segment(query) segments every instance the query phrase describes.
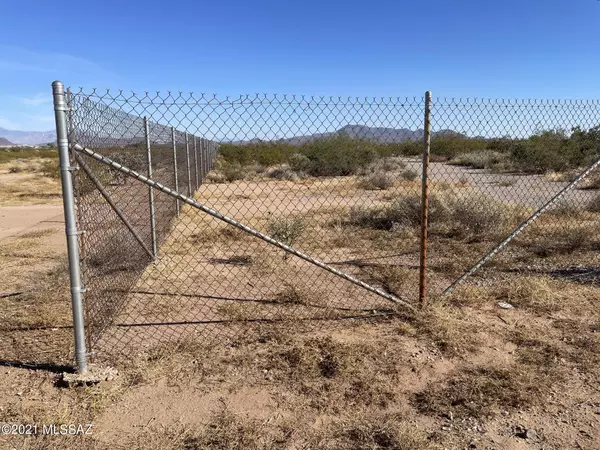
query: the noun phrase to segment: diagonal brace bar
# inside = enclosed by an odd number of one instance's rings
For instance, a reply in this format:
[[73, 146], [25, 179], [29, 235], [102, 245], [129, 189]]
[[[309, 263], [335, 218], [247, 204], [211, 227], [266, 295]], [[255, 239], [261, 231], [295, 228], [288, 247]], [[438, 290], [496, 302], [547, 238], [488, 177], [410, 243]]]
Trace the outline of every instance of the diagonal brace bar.
[[153, 261], [155, 259], [153, 254], [136, 231], [133, 226], [125, 216], [119, 207], [114, 202], [111, 197], [102, 184], [96, 177], [87, 164], [79, 154], [73, 152], [73, 156], [90, 180], [96, 187], [102, 196], [110, 206], [118, 217]]
[[73, 149], [97, 160], [160, 191], [196, 208], [243, 231], [302, 259], [369, 291], [378, 295], [392, 302], [405, 307], [411, 310], [416, 310], [411, 304], [400, 298], [359, 280], [353, 276], [344, 272], [334, 268], [325, 263], [299, 251], [287, 245], [222, 214], [221, 213], [167, 187], [117, 163], [106, 157], [90, 149], [84, 147], [79, 144], [74, 144]]

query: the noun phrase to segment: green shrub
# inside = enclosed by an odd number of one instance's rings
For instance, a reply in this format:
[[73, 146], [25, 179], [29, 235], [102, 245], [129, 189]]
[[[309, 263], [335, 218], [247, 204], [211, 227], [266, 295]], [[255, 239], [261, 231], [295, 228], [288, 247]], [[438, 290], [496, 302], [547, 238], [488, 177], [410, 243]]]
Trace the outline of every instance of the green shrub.
[[307, 170], [307, 173], [314, 176], [340, 176], [349, 175], [357, 173], [359, 169], [374, 161], [377, 157], [377, 152], [373, 143], [365, 140], [353, 139], [342, 136], [337, 136], [332, 138], [315, 140], [301, 147], [302, 153], [309, 159], [310, 163]]

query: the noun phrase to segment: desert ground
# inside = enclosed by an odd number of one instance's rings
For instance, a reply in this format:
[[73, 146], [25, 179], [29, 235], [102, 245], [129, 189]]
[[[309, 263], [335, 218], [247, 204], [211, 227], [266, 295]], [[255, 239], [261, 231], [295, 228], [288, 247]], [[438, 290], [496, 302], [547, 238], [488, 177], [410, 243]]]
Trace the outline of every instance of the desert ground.
[[[0, 166], [0, 301], [2, 305], [0, 360], [0, 422], [27, 424], [93, 424], [90, 436], [0, 436], [1, 448], [48, 449], [54, 448], [121, 449], [596, 449], [600, 440], [600, 315], [596, 277], [569, 277], [554, 268], [597, 270], [597, 214], [584, 208], [597, 192], [583, 189], [571, 194], [575, 210], [562, 206], [540, 221], [482, 273], [447, 297], [435, 295], [503, 236], [500, 218], [507, 230], [565, 185], [539, 176], [496, 175], [441, 163], [432, 163], [432, 190], [442, 202], [487, 196], [507, 204], [506, 209], [493, 209], [492, 220], [484, 223], [471, 203], [457, 230], [443, 213], [432, 223], [431, 304], [427, 310], [408, 311], [369, 295], [261, 243], [247, 238], [185, 205], [159, 246], [159, 261], [143, 269], [115, 323], [122, 325], [174, 322], [178, 325], [112, 327], [96, 344], [110, 359], [97, 356], [98, 364], [114, 364], [118, 377], [95, 385], [64, 387], [60, 375], [72, 366], [69, 296], [59, 183], [34, 171], [12, 173]], [[401, 227], [381, 226], [400, 192], [403, 199], [419, 194], [419, 181], [391, 170], [395, 184], [387, 189], [358, 188], [356, 176], [319, 180], [251, 177], [229, 183], [207, 183], [193, 194], [199, 201], [267, 232], [274, 212], [289, 219], [301, 216], [311, 224], [293, 244], [329, 262], [355, 261], [372, 245], [371, 257], [385, 257], [384, 270], [372, 271], [372, 264], [335, 265], [408, 298], [415, 298], [417, 235], [404, 208]], [[364, 317], [348, 309], [396, 312]], [[412, 160], [402, 160], [403, 171], [419, 164]], [[350, 210], [363, 204], [370, 208], [348, 216]], [[204, 323], [213, 320], [228, 321], [224, 326]], [[500, 308], [499, 302], [510, 302], [512, 309]]]

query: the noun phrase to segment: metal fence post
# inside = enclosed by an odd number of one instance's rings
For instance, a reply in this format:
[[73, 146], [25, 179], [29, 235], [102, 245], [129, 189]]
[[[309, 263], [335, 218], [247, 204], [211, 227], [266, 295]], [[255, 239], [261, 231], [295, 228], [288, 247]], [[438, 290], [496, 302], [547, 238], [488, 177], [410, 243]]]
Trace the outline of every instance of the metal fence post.
[[[176, 192], [179, 192], [178, 175], [177, 156], [177, 152], [174, 127], [171, 127], [171, 136], [173, 152], [174, 181], [175, 187]], [[176, 211], [178, 217], [180, 213], [180, 205], [179, 200], [180, 199], [176, 198]]]
[[195, 177], [195, 189], [196, 191], [199, 187], [198, 165], [198, 158], [197, 143], [197, 139], [194, 135], [193, 137], [193, 141], [194, 145], [193, 144], [194, 156]]
[[205, 139], [201, 137], [200, 142], [200, 164], [201, 176], [202, 180], [204, 180], [206, 174], [204, 169], [205, 159]]
[[85, 290], [81, 282], [81, 275], [77, 223], [75, 213], [75, 205], [72, 176], [70, 162], [67, 123], [67, 107], [63, 82], [55, 81], [52, 85], [60, 169], [67, 248], [69, 267], [70, 287], [75, 345], [75, 353], [77, 369], [80, 374], [84, 374], [88, 372], [84, 316], [82, 295]]
[[431, 91], [426, 91], [425, 96], [424, 121], [424, 146], [422, 160], [422, 188], [421, 211], [420, 267], [419, 288], [419, 301], [422, 308], [427, 305], [426, 278], [427, 250], [428, 224], [429, 179], [429, 166], [431, 139]]
[[[152, 251], [155, 261], [157, 257], [157, 241], [156, 228], [155, 205], [153, 188], [150, 185], [149, 190], [149, 201], [150, 215], [151, 237]], [[152, 179], [152, 165], [151, 148], [149, 126], [147, 117], [145, 115], [143, 119], [144, 123], [144, 129], [146, 145], [147, 174], [148, 178]]]
[[187, 174], [188, 188], [188, 196], [191, 196], [192, 192], [191, 185], [191, 181], [190, 162], [189, 141], [189, 137], [187, 131], [185, 134], [186, 157]]

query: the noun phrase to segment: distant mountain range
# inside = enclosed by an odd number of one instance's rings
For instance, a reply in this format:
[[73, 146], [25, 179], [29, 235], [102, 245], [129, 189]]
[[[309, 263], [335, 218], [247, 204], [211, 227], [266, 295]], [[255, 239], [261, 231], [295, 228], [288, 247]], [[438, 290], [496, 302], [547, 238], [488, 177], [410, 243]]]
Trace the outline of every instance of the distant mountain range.
[[10, 146], [14, 145], [13, 143], [6, 139], [7, 138], [0, 137], [0, 146]]
[[[320, 139], [337, 136], [347, 136], [353, 138], [359, 138], [374, 141], [380, 143], [398, 143], [423, 139], [424, 133], [423, 129], [412, 130], [403, 128], [398, 129], [381, 127], [371, 127], [363, 125], [347, 125], [334, 132], [319, 133], [280, 139], [277, 141], [294, 145], [298, 145], [315, 140]], [[465, 137], [467, 136], [452, 130], [441, 130], [432, 133], [432, 137]], [[262, 141], [259, 139], [253, 139], [249, 141], [234, 141], [233, 144], [240, 145]]]
[[[422, 129], [413, 130], [402, 128], [371, 127], [363, 125], [346, 125], [336, 131], [297, 136], [279, 139], [278, 141], [294, 145], [300, 145], [314, 140], [337, 136], [347, 136], [351, 138], [359, 138], [374, 141], [380, 143], [398, 143], [423, 139], [424, 133]], [[56, 142], [56, 135], [54, 131], [39, 132], [35, 131], [17, 131], [0, 128], [0, 145], [40, 145]], [[124, 138], [101, 137], [80, 135], [81, 142], [95, 141], [97, 145], [104, 147], [111, 146], [127, 146], [144, 142], [144, 136], [135, 136]], [[441, 130], [432, 133], [432, 137], [466, 137], [465, 135], [452, 130]], [[171, 136], [151, 136], [151, 142], [155, 144], [168, 144]], [[257, 138], [244, 141], [232, 141], [231, 144], [240, 145], [263, 141]]]
[[8, 130], [0, 127], [0, 140], [3, 139], [9, 141], [9, 144], [0, 144], [1, 145], [10, 145], [11, 143], [17, 145], [41, 145], [49, 143], [56, 143], [56, 133], [53, 131], [28, 131]]

